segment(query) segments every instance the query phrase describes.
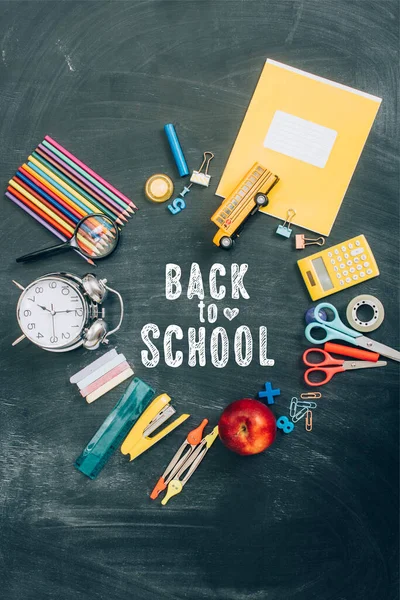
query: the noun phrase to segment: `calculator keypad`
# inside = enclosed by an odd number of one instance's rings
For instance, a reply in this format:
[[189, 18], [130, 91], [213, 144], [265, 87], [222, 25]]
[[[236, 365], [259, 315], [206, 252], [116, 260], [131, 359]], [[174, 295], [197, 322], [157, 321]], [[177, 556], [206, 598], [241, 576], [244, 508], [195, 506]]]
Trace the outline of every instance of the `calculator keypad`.
[[[339, 287], [349, 287], [374, 274], [374, 261], [371, 254], [368, 255], [369, 249], [363, 236], [359, 239], [353, 239], [340, 245], [332, 247], [323, 253], [329, 272], [330, 270], [332, 281], [338, 281], [334, 286], [337, 292]], [[380, 272], [375, 272], [376, 275]]]
[[[370, 263], [366, 261], [367, 256], [364, 253], [364, 249], [361, 245], [360, 240], [356, 240], [354, 244], [350, 243], [346, 246], [344, 243], [340, 248], [340, 249], [344, 256], [342, 257], [338, 248], [335, 248], [328, 252], [328, 256], [341, 286], [352, 281], [356, 281], [360, 278], [364, 278], [366, 274], [372, 274], [372, 270], [368, 269], [365, 274], [363, 270], [363, 266], [366, 270], [370, 265]], [[360, 263], [360, 259], [364, 261], [363, 265], [358, 263]], [[356, 268], [360, 272], [356, 274]]]

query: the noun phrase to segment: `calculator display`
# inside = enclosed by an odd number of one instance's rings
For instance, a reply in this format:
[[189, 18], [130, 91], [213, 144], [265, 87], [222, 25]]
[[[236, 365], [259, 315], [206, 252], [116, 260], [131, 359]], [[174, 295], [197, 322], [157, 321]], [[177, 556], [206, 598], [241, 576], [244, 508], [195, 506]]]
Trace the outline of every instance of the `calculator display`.
[[311, 261], [315, 271], [319, 279], [321, 286], [324, 291], [327, 291], [333, 288], [334, 286], [327, 270], [324, 263], [323, 259], [320, 257]]

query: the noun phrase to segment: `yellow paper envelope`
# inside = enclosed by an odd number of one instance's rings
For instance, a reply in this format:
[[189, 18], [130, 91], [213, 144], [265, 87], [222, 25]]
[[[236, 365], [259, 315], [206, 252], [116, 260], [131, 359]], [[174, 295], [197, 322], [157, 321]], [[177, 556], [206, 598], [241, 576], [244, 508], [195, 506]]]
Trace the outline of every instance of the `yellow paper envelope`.
[[257, 161], [280, 177], [280, 182], [271, 192], [269, 205], [261, 211], [285, 221], [289, 209], [295, 210], [294, 224], [326, 236], [329, 235], [381, 102], [379, 98], [268, 59], [264, 67], [216, 192], [218, 196], [226, 197], [253, 163]]

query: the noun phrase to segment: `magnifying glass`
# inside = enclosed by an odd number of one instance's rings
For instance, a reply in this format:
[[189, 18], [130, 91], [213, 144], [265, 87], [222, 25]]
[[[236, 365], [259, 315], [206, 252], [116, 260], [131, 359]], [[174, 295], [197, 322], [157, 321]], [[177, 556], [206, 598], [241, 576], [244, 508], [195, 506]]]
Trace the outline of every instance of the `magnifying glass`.
[[16, 262], [27, 262], [44, 256], [48, 256], [72, 248], [85, 257], [93, 259], [100, 259], [109, 256], [117, 247], [119, 240], [119, 231], [117, 226], [112, 219], [103, 214], [91, 214], [82, 218], [76, 225], [75, 230], [71, 238], [65, 242], [16, 258]]

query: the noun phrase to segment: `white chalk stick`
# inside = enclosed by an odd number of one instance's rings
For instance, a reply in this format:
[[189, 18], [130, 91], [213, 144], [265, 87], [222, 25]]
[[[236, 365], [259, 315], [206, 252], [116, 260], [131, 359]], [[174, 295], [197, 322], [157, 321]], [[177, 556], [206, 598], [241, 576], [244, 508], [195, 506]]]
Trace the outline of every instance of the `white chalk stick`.
[[108, 362], [110, 360], [117, 356], [117, 352], [114, 348], [101, 356], [86, 367], [70, 377], [70, 383], [77, 383], [86, 377], [101, 366]]
[[125, 356], [123, 354], [119, 354], [111, 360], [105, 364], [101, 366], [90, 374], [84, 379], [78, 382], [77, 384], [80, 390], [85, 388], [92, 383], [109, 371], [126, 360]]
[[102, 386], [87, 396], [86, 399], [87, 403], [91, 403], [96, 400], [109, 391], [130, 377], [134, 375], [133, 369], [128, 368], [113, 379], [106, 383]]

